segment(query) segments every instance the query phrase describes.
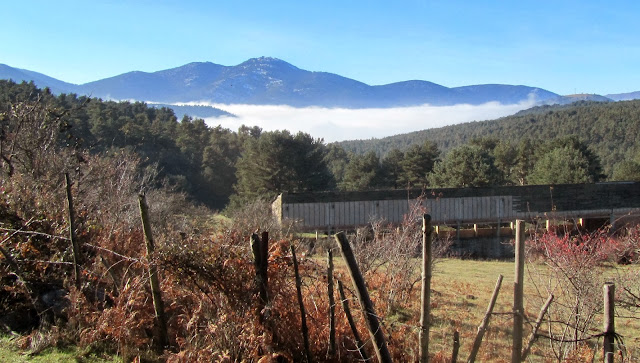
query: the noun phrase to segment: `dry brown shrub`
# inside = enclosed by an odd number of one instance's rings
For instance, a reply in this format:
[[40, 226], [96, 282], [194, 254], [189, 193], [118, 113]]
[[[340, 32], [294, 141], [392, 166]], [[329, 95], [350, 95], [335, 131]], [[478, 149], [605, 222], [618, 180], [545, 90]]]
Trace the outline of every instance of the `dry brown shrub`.
[[[289, 244], [300, 246], [300, 242], [292, 237], [295, 225], [279, 226], [271, 216], [269, 201], [258, 201], [240, 210], [229, 223], [214, 223], [205, 216], [210, 211], [192, 208], [184, 196], [163, 188], [149, 188], [161, 184], [154, 169], [141, 167], [141, 160], [132, 152], [110, 151], [108, 155], [90, 155], [51, 148], [45, 163], [38, 155], [36, 173], [28, 173], [18, 167], [2, 178], [2, 217], [6, 227], [42, 233], [38, 235], [18, 234], [2, 245], [15, 255], [33, 281], [63, 289], [67, 294], [63, 320], [56, 321], [46, 340], [31, 335], [37, 346], [56, 344], [63, 335], [69, 341], [92, 349], [121, 354], [123, 360], [216, 361], [250, 361], [266, 355], [280, 354], [296, 361], [304, 360], [300, 315], [296, 295]], [[373, 240], [356, 242], [355, 246], [377, 310], [390, 341], [392, 355], [396, 361], [412, 361], [417, 356], [415, 326], [418, 319], [415, 306], [419, 276], [419, 254], [422, 238], [420, 218], [425, 211], [416, 206], [401, 226], [390, 227], [376, 222]], [[300, 254], [302, 287], [313, 356], [319, 361], [327, 360], [329, 303], [326, 288], [326, 271], [324, 264]], [[255, 274], [249, 243], [250, 233], [268, 230], [272, 239], [269, 257], [269, 303], [264, 311], [265, 321], [262, 325], [258, 319]], [[158, 264], [171, 344], [161, 357], [153, 353], [156, 324], [148, 281], [148, 269], [151, 262]], [[73, 285], [65, 201], [64, 172], [70, 172], [77, 219], [77, 236], [83, 244], [82, 285], [77, 289]], [[335, 361], [356, 361], [359, 357], [342, 309], [336, 308], [337, 352]], [[137, 199], [139, 192], [146, 192], [157, 249], [153, 256], [146, 256]], [[371, 357], [371, 346], [358, 305], [353, 300], [350, 305]], [[28, 295], [16, 282], [4, 291], [28, 305]], [[12, 272], [3, 261], [2, 274], [6, 276]], [[10, 307], [0, 306], [3, 314]]]

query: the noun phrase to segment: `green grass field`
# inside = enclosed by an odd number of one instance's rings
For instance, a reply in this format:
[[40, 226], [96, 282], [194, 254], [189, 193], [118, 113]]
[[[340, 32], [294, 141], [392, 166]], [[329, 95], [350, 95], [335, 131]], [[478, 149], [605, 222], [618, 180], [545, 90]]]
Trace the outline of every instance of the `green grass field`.
[[16, 363], [31, 362], [35, 363], [56, 362], [87, 362], [100, 363], [115, 362], [120, 360], [110, 357], [98, 357], [85, 351], [73, 347], [69, 347], [62, 349], [50, 347], [45, 349], [37, 354], [32, 354], [28, 351], [22, 351], [19, 347], [18, 342], [19, 338], [14, 336], [0, 336], [0, 362], [7, 363]]

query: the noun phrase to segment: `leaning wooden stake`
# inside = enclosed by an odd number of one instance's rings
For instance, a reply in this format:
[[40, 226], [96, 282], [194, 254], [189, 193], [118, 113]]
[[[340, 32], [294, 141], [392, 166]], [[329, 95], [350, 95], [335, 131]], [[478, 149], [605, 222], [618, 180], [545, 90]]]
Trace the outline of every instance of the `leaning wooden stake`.
[[296, 282], [297, 297], [300, 309], [301, 319], [301, 327], [303, 336], [305, 353], [308, 363], [312, 362], [312, 358], [310, 348], [308, 332], [308, 328], [306, 322], [306, 314], [303, 301], [301, 289], [301, 279], [299, 273], [298, 264], [295, 253], [295, 248], [292, 244], [291, 247], [292, 259], [293, 261], [295, 278]]
[[336, 340], [335, 323], [335, 303], [334, 294], [333, 271], [334, 270], [332, 249], [328, 249], [327, 254], [327, 287], [329, 303], [329, 342], [328, 347], [327, 358], [330, 360], [334, 358], [336, 351], [336, 345], [335, 338]]
[[513, 330], [512, 363], [517, 363], [521, 362], [523, 332], [524, 312], [524, 293], [523, 284], [524, 278], [525, 250], [524, 245], [525, 241], [524, 234], [525, 224], [523, 220], [516, 220], [516, 227], [515, 254], [515, 276], [514, 283], [513, 322]]
[[349, 303], [346, 297], [343, 286], [341, 280], [337, 280], [339, 293], [341, 301], [342, 306], [350, 327], [354, 336], [355, 341], [359, 352], [363, 361], [368, 362], [369, 358], [364, 347], [364, 343], [361, 338], [358, 332], [355, 322], [351, 313]]
[[603, 286], [604, 298], [604, 340], [603, 354], [605, 363], [613, 363], [614, 361], [615, 345], [614, 347], [615, 339], [615, 333], [614, 312], [615, 302], [614, 304], [615, 286], [613, 283], [607, 283]]
[[424, 213], [422, 232], [423, 230], [422, 263], [422, 279], [421, 302], [421, 312], [419, 337], [420, 343], [420, 363], [426, 363], [429, 359], [429, 340], [430, 318], [430, 290], [432, 274], [432, 250], [431, 246], [432, 242], [432, 235], [431, 216]]
[[73, 202], [71, 190], [71, 184], [69, 174], [65, 173], [66, 190], [67, 204], [68, 210], [69, 232], [69, 236], [72, 246], [73, 257], [74, 271], [74, 277], [76, 288], [80, 288], [81, 283], [80, 278], [80, 250], [76, 236], [75, 229], [75, 218], [73, 206]]
[[158, 328], [158, 338], [159, 350], [161, 351], [167, 346], [169, 341], [168, 338], [166, 318], [164, 311], [164, 304], [162, 298], [162, 294], [158, 277], [157, 267], [153, 260], [154, 256], [153, 255], [155, 247], [148, 214], [148, 207], [146, 203], [146, 198], [144, 194], [139, 194], [139, 206], [145, 239], [147, 255], [149, 259], [149, 275], [153, 301]]
[[540, 311], [530, 336], [529, 337], [527, 345], [521, 355], [521, 361], [525, 361], [527, 357], [530, 352], [532, 346], [537, 338], [537, 333], [539, 329], [545, 314], [554, 298], [554, 294], [550, 294], [548, 298], [543, 306]]
[[483, 337], [487, 329], [499, 292], [503, 278], [503, 276], [499, 275], [498, 279], [488, 306], [484, 317], [478, 329], [476, 337], [474, 341], [470, 355], [466, 362], [471, 363], [475, 361], [476, 357], [481, 345]]
[[370, 298], [363, 278], [348, 240], [344, 232], [338, 232], [335, 236], [346, 264], [359, 301], [365, 316], [365, 321], [371, 337], [374, 342], [376, 354], [379, 362], [391, 362], [391, 357], [387, 347], [386, 341]]

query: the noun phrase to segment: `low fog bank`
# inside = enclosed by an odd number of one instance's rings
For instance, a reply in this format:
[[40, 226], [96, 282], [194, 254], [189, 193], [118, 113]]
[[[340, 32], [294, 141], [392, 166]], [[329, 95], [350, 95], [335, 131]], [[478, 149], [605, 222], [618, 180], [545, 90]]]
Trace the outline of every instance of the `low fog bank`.
[[323, 139], [327, 142], [361, 139], [379, 138], [416, 131], [472, 121], [490, 120], [509, 115], [534, 106], [533, 100], [516, 104], [505, 105], [495, 102], [478, 105], [463, 104], [451, 106], [434, 106], [426, 105], [410, 107], [392, 108], [353, 109], [312, 107], [302, 108], [278, 105], [260, 105], [192, 103], [188, 105], [207, 105], [222, 109], [238, 117], [215, 117], [204, 119], [209, 126], [221, 126], [236, 131], [240, 125], [258, 126], [267, 131], [286, 129], [293, 133], [300, 131], [308, 133], [314, 137]]

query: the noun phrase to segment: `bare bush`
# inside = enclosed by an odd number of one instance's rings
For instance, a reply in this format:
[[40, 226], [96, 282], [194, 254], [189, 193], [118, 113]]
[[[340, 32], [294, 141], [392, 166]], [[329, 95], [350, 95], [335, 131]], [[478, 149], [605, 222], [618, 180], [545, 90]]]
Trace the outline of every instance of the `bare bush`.
[[281, 224], [273, 215], [271, 211], [271, 201], [264, 199], [257, 199], [248, 203], [242, 207], [236, 208], [230, 215], [230, 222], [227, 226], [230, 231], [232, 230], [248, 238], [253, 233], [257, 231], [269, 231], [271, 239], [281, 239], [293, 236], [298, 230], [295, 221], [291, 220], [286, 220]]
[[[394, 226], [379, 220], [371, 222], [370, 228], [365, 229], [365, 233], [358, 233], [354, 242], [354, 252], [360, 268], [364, 275], [386, 276], [376, 288], [377, 293], [383, 294], [389, 311], [399, 304], [407, 306], [415, 286], [420, 281], [421, 275], [421, 256], [423, 236], [422, 227], [422, 217], [427, 212], [421, 197], [411, 203], [409, 211], [404, 217], [400, 225]], [[451, 244], [448, 240], [434, 239], [432, 249], [434, 261], [446, 254]]]
[[42, 100], [41, 94], [27, 99], [8, 104], [9, 109], [0, 113], [0, 149], [1, 165], [4, 173], [8, 176], [13, 176], [15, 172], [29, 173], [35, 178], [42, 176], [45, 171], [50, 168], [51, 156], [57, 149], [58, 135], [62, 126], [62, 118], [66, 112], [62, 110], [57, 110]]
[[598, 331], [598, 322], [596, 318], [602, 311], [601, 289], [605, 279], [601, 271], [602, 264], [613, 259], [616, 241], [604, 229], [596, 232], [573, 235], [568, 233], [561, 236], [553, 232], [536, 235], [528, 241], [527, 251], [529, 259], [543, 262], [548, 268], [538, 268], [535, 263], [528, 264], [531, 280], [539, 292], [537, 302], [541, 305], [548, 295], [553, 294], [558, 297], [548, 310], [548, 324], [547, 333], [551, 347], [556, 359], [563, 360], [584, 353], [584, 348], [581, 342]]

